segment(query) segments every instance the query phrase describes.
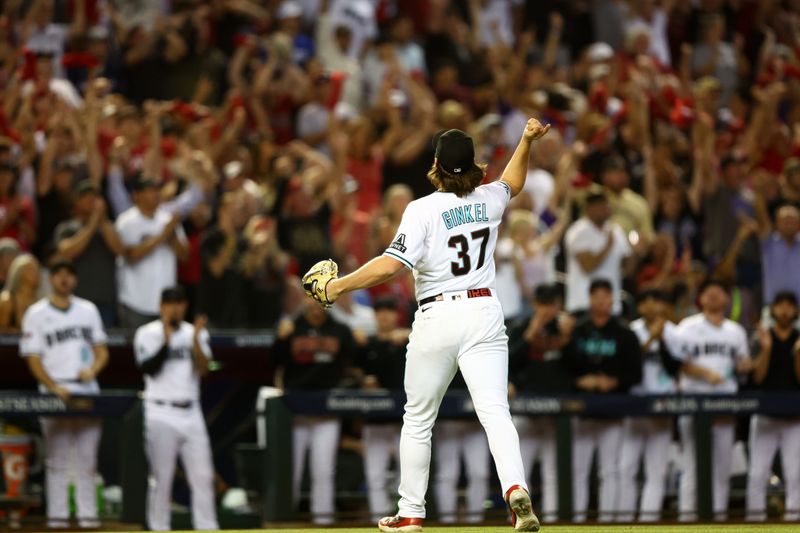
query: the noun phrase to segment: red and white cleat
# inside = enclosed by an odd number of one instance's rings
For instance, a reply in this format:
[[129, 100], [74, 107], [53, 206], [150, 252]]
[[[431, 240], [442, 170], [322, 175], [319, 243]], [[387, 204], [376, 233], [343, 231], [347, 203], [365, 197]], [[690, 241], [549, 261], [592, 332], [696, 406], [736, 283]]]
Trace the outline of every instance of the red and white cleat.
[[379, 530], [383, 532], [421, 532], [423, 520], [422, 518], [407, 518], [399, 516], [395, 516], [391, 517], [383, 517], [378, 523]]
[[539, 531], [540, 527], [539, 521], [533, 510], [531, 501], [528, 492], [517, 484], [508, 489], [505, 495], [505, 499], [509, 506], [512, 516], [512, 524], [516, 531], [535, 532]]

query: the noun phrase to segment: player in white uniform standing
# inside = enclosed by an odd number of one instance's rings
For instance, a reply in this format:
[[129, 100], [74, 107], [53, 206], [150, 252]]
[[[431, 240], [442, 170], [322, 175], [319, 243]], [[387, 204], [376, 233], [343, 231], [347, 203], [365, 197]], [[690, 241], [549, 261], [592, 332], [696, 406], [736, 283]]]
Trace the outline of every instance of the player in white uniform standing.
[[187, 304], [185, 293], [179, 286], [162, 290], [159, 319], [138, 327], [134, 337], [134, 351], [137, 363], [145, 374], [144, 408], [145, 430], [145, 445], [150, 471], [147, 502], [147, 521], [150, 529], [156, 531], [170, 530], [172, 485], [177, 457], [180, 456], [191, 491], [192, 524], [196, 530], [218, 530], [213, 484], [214, 471], [209, 439], [199, 400], [199, 379], [207, 373], [212, 355], [204, 317], [198, 317], [193, 325], [184, 321]]
[[[729, 303], [729, 296], [724, 284], [710, 279], [699, 290], [700, 313], [686, 318], [676, 328], [675, 335], [680, 347], [671, 353], [683, 360], [680, 388], [684, 393], [714, 394], [728, 394], [738, 392], [737, 374], [748, 374], [752, 367], [746, 333], [741, 325], [726, 318], [725, 313]], [[724, 520], [727, 516], [731, 462], [735, 436], [735, 422], [733, 417], [722, 416], [714, 418], [712, 426], [712, 505], [715, 520]], [[679, 520], [684, 521], [696, 520], [697, 497], [696, 488], [696, 452], [694, 436], [693, 418], [687, 415], [679, 417], [679, 425], [682, 447], [682, 474], [679, 490]]]
[[[772, 471], [773, 460], [776, 452], [780, 449], [785, 490], [784, 521], [800, 521], [800, 417], [777, 417], [757, 414], [752, 416], [750, 426], [750, 458], [747, 489], [747, 521], [763, 521], [767, 519], [766, 504], [767, 499], [766, 490]], [[800, 331], [794, 325], [798, 317], [798, 303], [795, 294], [790, 291], [777, 292], [769, 309], [774, 324], [769, 328], [760, 327], [753, 351], [756, 356], [753, 363], [753, 381], [760, 390], [772, 392], [800, 392]]]
[[[50, 269], [51, 296], [32, 305], [23, 316], [20, 350], [34, 376], [38, 380], [40, 392], [51, 392], [67, 402], [72, 394], [96, 394], [100, 391], [95, 377], [106, 366], [108, 359], [106, 336], [98, 310], [93, 303], [71, 295], [78, 281], [71, 263], [60, 261], [53, 264]], [[101, 435], [101, 421], [95, 418], [43, 417], [41, 422], [46, 448], [46, 478], [48, 527], [67, 527], [69, 518], [68, 501], [68, 489], [70, 468], [74, 474], [79, 527], [98, 527], [96, 500], [95, 475], [98, 445]]]
[[399, 514], [379, 520], [380, 531], [421, 531], [425, 512], [425, 496], [429, 478], [432, 430], [442, 398], [456, 371], [460, 369], [469, 389], [479, 419], [486, 431], [506, 501], [511, 509], [515, 530], [538, 531], [540, 523], [533, 512], [525, 481], [525, 472], [520, 455], [519, 440], [510, 415], [507, 396], [508, 348], [502, 309], [495, 294], [495, 266], [493, 260], [498, 227], [507, 204], [524, 186], [531, 143], [550, 129], [530, 118], [517, 147], [499, 181], [479, 186], [484, 177], [483, 169], [475, 163], [473, 140], [460, 130], [448, 130], [435, 136], [436, 157], [428, 176], [438, 191], [408, 204], [393, 243], [383, 254], [345, 277], [336, 279], [337, 267], [332, 261], [321, 261], [303, 277], [305, 290], [322, 304], [331, 304], [340, 294], [380, 284], [398, 275], [405, 265], [413, 271], [419, 308], [416, 314], [409, 341], [404, 384], [407, 396], [400, 446], [401, 476]]
[[[633, 417], [625, 419], [620, 457], [620, 473], [619, 520], [625, 522], [633, 522], [637, 506], [636, 476], [640, 462], [644, 456], [644, 482], [638, 508], [638, 521], [651, 522], [660, 520], [665, 488], [669, 451], [672, 441], [673, 418], [666, 416], [654, 417]], [[639, 294], [638, 311], [641, 317], [631, 323], [629, 327], [637, 336], [642, 347], [643, 360], [642, 381], [631, 389], [631, 394], [645, 395], [652, 394], [674, 394], [676, 390], [676, 375], [681, 363], [669, 353], [668, 346], [677, 346], [675, 339], [675, 325], [667, 319], [667, 296], [658, 290], [646, 290]]]

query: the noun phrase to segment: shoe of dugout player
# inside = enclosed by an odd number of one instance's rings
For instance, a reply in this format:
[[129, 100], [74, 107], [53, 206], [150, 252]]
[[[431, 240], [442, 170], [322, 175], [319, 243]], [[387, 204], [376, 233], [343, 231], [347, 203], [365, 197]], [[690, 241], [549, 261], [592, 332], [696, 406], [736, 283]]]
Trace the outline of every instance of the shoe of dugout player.
[[505, 499], [509, 506], [512, 516], [512, 524], [516, 531], [535, 532], [539, 531], [540, 525], [539, 521], [533, 510], [531, 501], [528, 492], [523, 488], [518, 485], [514, 485], [506, 492]]
[[383, 517], [378, 523], [379, 530], [383, 532], [422, 532], [422, 527], [423, 519], [419, 518], [407, 518], [399, 516], [393, 516], [391, 517]]

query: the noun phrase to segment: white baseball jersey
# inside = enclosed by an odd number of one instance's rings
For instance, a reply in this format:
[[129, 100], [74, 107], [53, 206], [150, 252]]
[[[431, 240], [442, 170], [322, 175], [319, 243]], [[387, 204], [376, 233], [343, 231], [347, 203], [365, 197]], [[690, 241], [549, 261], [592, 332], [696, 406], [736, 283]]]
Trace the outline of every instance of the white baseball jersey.
[[[91, 367], [94, 362], [93, 346], [106, 344], [107, 340], [100, 315], [95, 305], [89, 301], [72, 295], [68, 309], [57, 308], [46, 298], [38, 301], [27, 310], [23, 318], [19, 350], [23, 357], [38, 355], [46, 372], [56, 383], [74, 393], [92, 393], [100, 391], [96, 380], [86, 383], [79, 381], [79, 374], [81, 370]], [[44, 386], [40, 384], [40, 392], [46, 392]]]
[[[194, 401], [199, 399], [199, 377], [194, 367], [192, 356], [194, 326], [186, 322], [182, 322], [179, 328], [170, 336], [168, 357], [161, 370], [154, 375], [145, 375], [145, 385], [144, 398], [152, 400], [185, 401]], [[137, 329], [134, 338], [134, 349], [136, 360], [140, 364], [156, 355], [164, 345], [164, 331], [163, 324], [159, 319], [148, 323]], [[202, 330], [199, 336], [200, 347], [207, 358], [211, 359], [212, 353], [210, 347], [208, 330]]]
[[737, 359], [750, 357], [746, 332], [740, 324], [727, 319], [719, 326], [710, 323], [702, 312], [683, 319], [675, 330], [676, 340], [679, 344], [677, 349], [672, 350], [673, 355], [688, 362], [713, 370], [724, 378], [724, 382], [715, 386], [703, 380], [694, 379], [685, 375], [681, 375], [681, 389], [685, 392], [708, 393], [728, 393], [737, 391], [738, 383], [735, 373]]
[[384, 254], [398, 260], [413, 271], [417, 300], [445, 292], [484, 288], [495, 289], [495, 265], [493, 260], [499, 225], [510, 198], [510, 188], [505, 182], [497, 181], [476, 188], [473, 192], [460, 199], [455, 193], [438, 191], [410, 203], [404, 212], [396, 237]]
[[[656, 340], [652, 343], [647, 351], [643, 353], [642, 381], [631, 389], [631, 394], [667, 394], [675, 392], [676, 388], [674, 379], [666, 370], [661, 362], [660, 349], [661, 341]], [[629, 327], [637, 336], [642, 347], [650, 339], [650, 333], [644, 320], [640, 318], [630, 323]], [[676, 326], [671, 322], [665, 322], [662, 337], [666, 342], [667, 347], [678, 346], [675, 336]]]
[[[565, 235], [565, 248], [567, 260], [566, 308], [569, 312], [589, 309], [589, 289], [592, 281], [598, 279], [606, 279], [612, 284], [614, 299], [613, 313], [617, 314], [622, 311], [621, 299], [622, 277], [622, 260], [631, 255], [632, 251], [627, 237], [618, 224], [608, 220], [601, 229], [585, 217], [576, 221], [570, 226]], [[613, 243], [607, 255], [594, 271], [586, 273], [581, 266], [577, 258], [578, 254], [584, 252], [598, 253], [605, 248], [607, 240], [606, 232], [613, 233]]]
[[[135, 263], [130, 263], [123, 257], [118, 257], [118, 274], [119, 302], [140, 313], [154, 315], [158, 314], [161, 293], [164, 288], [175, 285], [177, 277], [177, 257], [167, 241], [154, 248], [152, 252]], [[171, 220], [173, 214], [160, 207], [151, 218], [144, 216], [138, 208], [134, 206], [119, 215], [115, 225], [121, 239], [125, 246], [136, 246], [151, 237], [161, 234], [165, 227]], [[179, 225], [176, 230], [177, 237], [186, 243], [186, 235]]]

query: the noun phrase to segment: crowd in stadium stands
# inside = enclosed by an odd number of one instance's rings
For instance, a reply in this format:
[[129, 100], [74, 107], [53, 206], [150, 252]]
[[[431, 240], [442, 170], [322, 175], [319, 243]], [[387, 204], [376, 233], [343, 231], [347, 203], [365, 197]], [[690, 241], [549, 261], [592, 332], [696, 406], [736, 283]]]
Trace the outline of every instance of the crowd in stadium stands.
[[[354, 377], [364, 388], [401, 387], [403, 347], [415, 305], [411, 274], [372, 290], [343, 298], [329, 313], [306, 304], [298, 277], [317, 261], [332, 256], [346, 273], [388, 247], [407, 203], [434, 190], [426, 175], [433, 161], [432, 135], [441, 129], [462, 128], [472, 136], [488, 182], [500, 176], [529, 115], [552, 124], [552, 131], [534, 147], [525, 190], [510, 205], [497, 247], [497, 288], [511, 336], [511, 392], [575, 390], [626, 392], [642, 380], [639, 344], [646, 353], [679, 322], [711, 306], [759, 341], [751, 364], [738, 361], [728, 376], [715, 366], [688, 369], [664, 355], [665, 368], [689, 382], [743, 382], [778, 389], [799, 387], [793, 356], [791, 321], [770, 316], [770, 304], [796, 306], [800, 285], [800, 7], [793, 1], [722, 0], [154, 0], [7, 0], [0, 19], [0, 330], [18, 331], [25, 309], [47, 290], [44, 272], [54, 257], [71, 260], [79, 276], [77, 294], [97, 304], [106, 327], [135, 328], [157, 317], [162, 289], [181, 283], [189, 296], [191, 313], [207, 314], [211, 328], [277, 328], [278, 385], [298, 389], [330, 388]], [[575, 519], [585, 518], [591, 451], [599, 448], [600, 519], [635, 515], [635, 495], [620, 508], [612, 487], [639, 465], [620, 465], [621, 420], [577, 420], [575, 427]], [[298, 419], [294, 442], [311, 453], [312, 511], [323, 522], [332, 510], [338, 419]], [[385, 495], [386, 470], [400, 426], [374, 421], [363, 428], [371, 511], [377, 516], [393, 507]], [[541, 457], [545, 519], [554, 516], [556, 483], [552, 420], [518, 420], [528, 462]], [[484, 440], [483, 469], [470, 460], [468, 502], [471, 519], [480, 518], [489, 470]], [[800, 515], [800, 463], [787, 472], [787, 518]], [[440, 427], [450, 437], [443, 464], [480, 428]], [[768, 465], [759, 464], [751, 507], [755, 517], [762, 512]], [[652, 493], [640, 519], [657, 518], [661, 496]], [[460, 477], [450, 470], [436, 478], [445, 495]], [[733, 440], [730, 421], [719, 421], [719, 438]], [[627, 323], [647, 312], [637, 338]], [[715, 511], [724, 516], [726, 494], [715, 498]], [[692, 505], [681, 503], [682, 518], [692, 519]], [[300, 490], [302, 459], [297, 459], [295, 487]], [[733, 356], [748, 357], [746, 341]], [[439, 502], [454, 515], [456, 502]]]

